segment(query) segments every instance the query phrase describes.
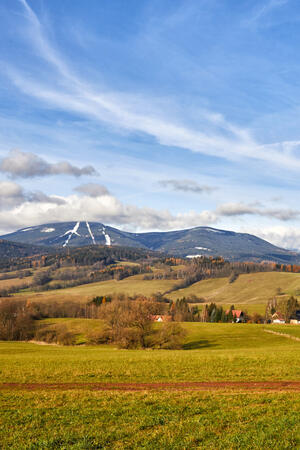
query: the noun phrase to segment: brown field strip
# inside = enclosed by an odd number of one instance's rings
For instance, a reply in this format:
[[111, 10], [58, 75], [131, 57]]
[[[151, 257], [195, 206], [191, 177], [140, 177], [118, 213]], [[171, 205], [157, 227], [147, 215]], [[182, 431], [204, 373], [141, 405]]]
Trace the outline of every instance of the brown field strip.
[[221, 381], [217, 382], [172, 382], [150, 383], [75, 383], [4, 383], [0, 384], [0, 390], [23, 390], [28, 391], [53, 390], [63, 391], [80, 389], [92, 391], [169, 391], [167, 390], [184, 391], [196, 390], [203, 391], [225, 390], [246, 391], [283, 391], [300, 392], [300, 381], [247, 381], [243, 382], [235, 381]]

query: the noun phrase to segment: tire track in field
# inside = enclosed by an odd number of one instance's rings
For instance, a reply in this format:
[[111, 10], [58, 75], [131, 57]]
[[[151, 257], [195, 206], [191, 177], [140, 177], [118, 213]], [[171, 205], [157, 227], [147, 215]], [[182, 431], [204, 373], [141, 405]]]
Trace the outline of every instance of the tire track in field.
[[53, 391], [57, 390], [60, 391], [75, 390], [77, 389], [91, 391], [144, 391], [212, 391], [219, 390], [250, 391], [265, 391], [278, 392], [283, 391], [300, 392], [300, 381], [215, 381], [211, 382], [175, 382], [141, 383], [86, 383], [82, 382], [64, 383], [4, 383], [0, 384], [0, 390], [16, 391], [17, 390], [32, 391], [49, 390]]

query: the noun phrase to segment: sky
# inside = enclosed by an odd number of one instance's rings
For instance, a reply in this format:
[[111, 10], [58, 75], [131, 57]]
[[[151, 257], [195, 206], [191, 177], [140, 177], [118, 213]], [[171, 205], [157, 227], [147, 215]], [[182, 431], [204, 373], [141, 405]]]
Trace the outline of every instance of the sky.
[[129, 231], [163, 231], [204, 226], [254, 234], [286, 248], [300, 249], [300, 209], [298, 205], [300, 161], [300, 3], [295, 0], [147, 0], [0, 0], [0, 233], [6, 233], [23, 227], [59, 221], [97, 221]]

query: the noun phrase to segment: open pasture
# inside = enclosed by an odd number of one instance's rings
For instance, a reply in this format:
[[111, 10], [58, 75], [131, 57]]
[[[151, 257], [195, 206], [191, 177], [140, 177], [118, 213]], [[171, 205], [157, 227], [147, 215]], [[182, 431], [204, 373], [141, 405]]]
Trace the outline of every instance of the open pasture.
[[104, 295], [104, 296], [123, 293], [130, 296], [141, 295], [149, 297], [153, 294], [160, 292], [162, 293], [172, 288], [179, 281], [171, 280], [143, 280], [144, 274], [129, 277], [119, 281], [115, 280], [111, 280], [86, 284], [70, 288], [37, 292], [32, 292], [28, 291], [14, 295], [16, 299], [21, 299], [28, 298], [33, 301], [56, 301], [60, 302], [67, 301], [78, 301], [85, 302], [89, 301], [94, 297], [100, 295]]
[[[28, 298], [33, 301], [57, 301], [61, 302], [70, 300], [75, 301], [87, 302], [97, 295], [110, 295], [123, 293], [131, 296], [136, 295], [150, 296], [158, 292], [162, 293], [169, 292], [165, 295], [171, 299], [175, 300], [182, 297], [188, 297], [192, 295], [202, 298], [207, 302], [214, 302], [228, 306], [233, 304], [238, 305], [244, 309], [246, 304], [249, 313], [254, 312], [264, 313], [267, 301], [275, 296], [279, 299], [288, 295], [298, 295], [300, 291], [300, 274], [277, 272], [263, 272], [240, 275], [234, 283], [229, 283], [228, 278], [214, 278], [197, 282], [184, 289], [172, 290], [181, 282], [176, 280], [143, 280], [144, 274], [129, 277], [119, 281], [115, 280], [111, 280], [86, 284], [70, 288], [38, 292], [32, 292], [28, 291], [21, 293], [15, 295], [15, 298]], [[278, 293], [280, 289], [281, 294]]]
[[[230, 381], [288, 380], [296, 380], [300, 378], [300, 342], [266, 332], [265, 329], [273, 330], [272, 325], [268, 326], [252, 324], [225, 324], [185, 323], [184, 326], [188, 332], [184, 346], [185, 350], [119, 350], [111, 346], [75, 346], [67, 347], [30, 344], [31, 343], [4, 342], [0, 343], [0, 382], [130, 382], [191, 381], [211, 381], [226, 380]], [[77, 328], [79, 334], [84, 335], [84, 331], [78, 323], [86, 319], [78, 319]], [[287, 334], [291, 326], [286, 326]], [[95, 326], [94, 320], [91, 325]]]
[[266, 304], [269, 299], [275, 296], [279, 298], [277, 289], [281, 289], [282, 295], [299, 295], [300, 291], [300, 274], [280, 272], [259, 272], [261, 273], [241, 274], [234, 283], [229, 283], [228, 278], [213, 278], [198, 282], [184, 289], [180, 289], [168, 294], [168, 297], [175, 299], [181, 297], [193, 295], [204, 298], [208, 302], [213, 302], [225, 304]]
[[[119, 350], [111, 346], [53, 346], [19, 342], [0, 342], [0, 383], [37, 383], [42, 386], [38, 391], [23, 387], [16, 390], [12, 388], [0, 389], [0, 407], [2, 411], [0, 425], [0, 440], [3, 448], [22, 449], [44, 448], [49, 449], [134, 448], [165, 449], [198, 448], [209, 449], [300, 448], [300, 434], [298, 418], [300, 393], [296, 391], [268, 392], [254, 388], [250, 392], [240, 387], [234, 388], [210, 389], [206, 391], [169, 389], [158, 392], [145, 387], [137, 392], [99, 391], [88, 388], [91, 383], [146, 383], [201, 382], [287, 381], [300, 380], [300, 342], [265, 332], [279, 328], [270, 325], [234, 324], [183, 323], [188, 333], [183, 350]], [[98, 320], [82, 319], [51, 319], [48, 324], [64, 323], [72, 330], [83, 336], [89, 329], [101, 326]], [[59, 383], [83, 383], [83, 389], [61, 390]], [[298, 327], [280, 326], [280, 330], [286, 333]], [[46, 388], [51, 382], [57, 385], [52, 390]]]
[[32, 276], [23, 278], [18, 278], [16, 275], [16, 278], [3, 279], [1, 280], [0, 278], [0, 290], [4, 289], [8, 289], [12, 287], [12, 286], [16, 286], [17, 287], [25, 285], [29, 286], [32, 282], [33, 277]]

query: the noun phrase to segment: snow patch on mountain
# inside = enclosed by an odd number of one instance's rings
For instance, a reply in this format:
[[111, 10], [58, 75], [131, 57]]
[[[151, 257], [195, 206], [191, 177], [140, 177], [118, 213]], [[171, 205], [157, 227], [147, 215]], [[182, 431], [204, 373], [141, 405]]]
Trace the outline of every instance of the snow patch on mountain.
[[111, 244], [111, 239], [109, 235], [105, 233], [107, 232], [106, 231], [104, 227], [103, 226], [102, 232], [105, 238], [105, 245], [110, 246]]
[[41, 230], [40, 231], [40, 232], [45, 233], [50, 233], [55, 231], [55, 228], [45, 228]]
[[214, 229], [206, 228], [206, 231], [217, 233], [224, 234], [224, 232], [219, 230]]
[[80, 221], [79, 223], [78, 221], [72, 230], [69, 230], [62, 235], [61, 237], [67, 235], [68, 235], [68, 237], [63, 245], [63, 247], [66, 247], [68, 244], [70, 240], [73, 235], [76, 235], [80, 237], [80, 234], [77, 232], [80, 225]]
[[94, 245], [96, 245], [96, 242], [93, 234], [90, 227], [89, 223], [86, 221], [86, 225], [89, 232], [89, 234], [91, 238]]
[[195, 247], [195, 249], [201, 250], [212, 251], [211, 249], [203, 247]]
[[204, 256], [201, 254], [195, 254], [197, 255], [186, 255], [186, 258], [196, 258]]

